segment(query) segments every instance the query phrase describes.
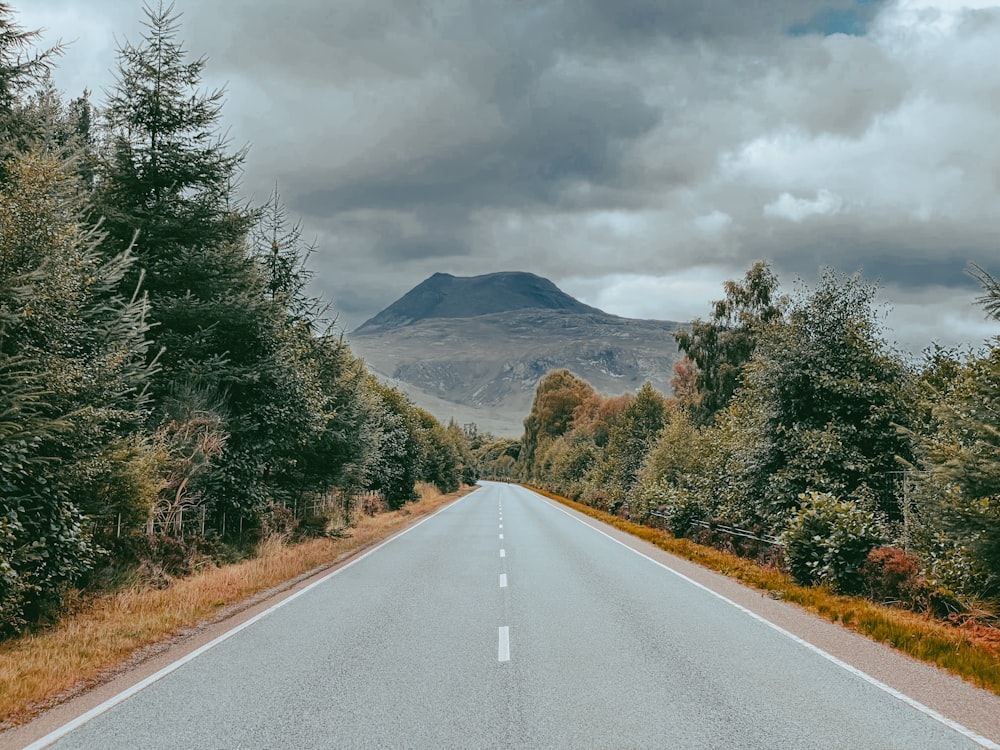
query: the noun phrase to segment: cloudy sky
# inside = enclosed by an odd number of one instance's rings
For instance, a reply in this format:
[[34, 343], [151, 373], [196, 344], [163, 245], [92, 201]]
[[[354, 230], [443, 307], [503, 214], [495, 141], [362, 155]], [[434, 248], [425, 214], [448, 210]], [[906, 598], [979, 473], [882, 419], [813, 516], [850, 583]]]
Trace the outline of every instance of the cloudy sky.
[[[971, 260], [1000, 276], [1000, 3], [977, 0], [290, 0], [177, 0], [182, 38], [193, 56], [206, 55], [205, 87], [226, 86], [224, 121], [234, 145], [251, 145], [242, 189], [262, 201], [275, 185], [318, 249], [313, 258], [316, 291], [331, 299], [345, 329], [352, 329], [435, 271], [466, 275], [518, 269], [546, 276], [583, 301], [620, 315], [675, 320], [707, 317], [725, 279], [739, 278], [756, 258], [770, 261], [786, 290], [814, 282], [823, 266], [879, 281], [889, 313], [886, 337], [915, 353], [932, 342], [977, 345], [1000, 331], [973, 302], [980, 290], [964, 271]], [[124, 0], [12, 0], [20, 25], [45, 29], [43, 41], [70, 43], [54, 79], [69, 96], [90, 87], [98, 104], [112, 79], [117, 43], [141, 39], [141, 3]]]

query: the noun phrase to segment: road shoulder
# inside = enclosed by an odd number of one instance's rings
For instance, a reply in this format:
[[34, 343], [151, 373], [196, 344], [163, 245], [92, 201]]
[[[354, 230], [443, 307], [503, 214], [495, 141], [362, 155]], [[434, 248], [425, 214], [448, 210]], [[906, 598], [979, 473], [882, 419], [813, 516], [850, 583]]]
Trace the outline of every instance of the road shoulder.
[[995, 742], [1000, 742], [1000, 696], [975, 686], [937, 667], [927, 664], [806, 611], [797, 605], [774, 599], [766, 594], [661, 549], [656, 546], [555, 501], [539, 496], [541, 500], [680, 575], [685, 577], [896, 691], [951, 720]]

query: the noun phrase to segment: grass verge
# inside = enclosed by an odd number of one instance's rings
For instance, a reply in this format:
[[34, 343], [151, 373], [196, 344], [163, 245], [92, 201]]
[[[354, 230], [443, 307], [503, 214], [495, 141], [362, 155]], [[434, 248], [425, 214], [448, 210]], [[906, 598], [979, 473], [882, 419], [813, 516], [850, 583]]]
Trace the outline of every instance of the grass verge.
[[941, 667], [1000, 696], [1000, 660], [997, 653], [997, 634], [995, 629], [980, 626], [959, 627], [919, 614], [876, 604], [864, 599], [834, 594], [825, 587], [805, 587], [795, 583], [789, 575], [726, 552], [673, 536], [667, 532], [638, 524], [532, 486], [533, 491], [650, 543], [659, 548], [781, 599], [797, 604], [809, 611], [928, 663]]
[[348, 537], [315, 539], [292, 545], [273, 542], [262, 544], [257, 557], [231, 565], [208, 569], [173, 583], [165, 589], [135, 588], [96, 598], [76, 612], [67, 615], [49, 629], [0, 643], [0, 730], [23, 724], [39, 713], [113, 676], [126, 664], [143, 659], [143, 651], [205, 625], [224, 619], [249, 606], [251, 599], [265, 592], [274, 593], [340, 562], [368, 548], [472, 490], [468, 488], [448, 495], [425, 491], [421, 499], [397, 511], [362, 517]]

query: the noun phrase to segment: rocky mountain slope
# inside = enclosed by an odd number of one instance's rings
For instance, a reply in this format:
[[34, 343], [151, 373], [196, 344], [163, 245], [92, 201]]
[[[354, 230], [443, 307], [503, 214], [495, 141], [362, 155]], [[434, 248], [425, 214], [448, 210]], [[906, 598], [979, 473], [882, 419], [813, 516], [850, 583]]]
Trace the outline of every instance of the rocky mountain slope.
[[479, 429], [510, 437], [520, 437], [523, 418], [529, 413], [537, 382], [549, 371], [563, 367], [589, 382], [597, 390], [610, 396], [635, 390], [648, 380], [660, 391], [669, 394], [673, 365], [680, 356], [672, 333], [680, 324], [672, 322], [626, 319], [582, 304], [545, 279], [531, 274], [510, 272], [467, 278], [436, 273], [349, 335], [350, 345], [378, 376], [402, 389], [418, 404], [445, 422], [453, 417], [461, 423], [475, 422]]

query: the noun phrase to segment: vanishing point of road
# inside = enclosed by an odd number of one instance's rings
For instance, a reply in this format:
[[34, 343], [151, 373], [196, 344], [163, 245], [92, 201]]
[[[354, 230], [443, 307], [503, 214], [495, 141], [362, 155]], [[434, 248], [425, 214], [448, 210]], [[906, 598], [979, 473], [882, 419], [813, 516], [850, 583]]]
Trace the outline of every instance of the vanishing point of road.
[[485, 482], [481, 488], [92, 710], [27, 746], [62, 750], [296, 748], [848, 748], [1000, 748], [1000, 699], [957, 679], [623, 535], [518, 486]]

